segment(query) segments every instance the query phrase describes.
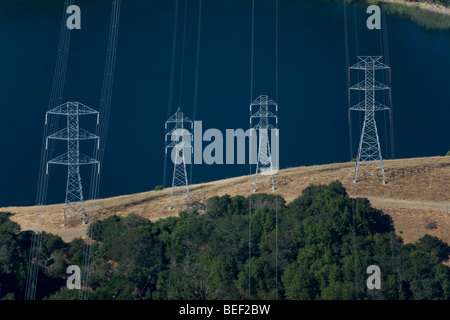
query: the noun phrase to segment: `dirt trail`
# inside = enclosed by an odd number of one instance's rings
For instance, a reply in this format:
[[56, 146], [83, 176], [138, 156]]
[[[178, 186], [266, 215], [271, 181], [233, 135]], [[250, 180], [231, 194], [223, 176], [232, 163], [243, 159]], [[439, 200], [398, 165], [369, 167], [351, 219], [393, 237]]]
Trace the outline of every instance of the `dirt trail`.
[[450, 212], [450, 202], [433, 202], [427, 201], [407, 200], [388, 198], [382, 198], [369, 196], [368, 198], [373, 206], [382, 208], [403, 209], [414, 209], [429, 210], [433, 210], [443, 212]]
[[[415, 242], [426, 233], [440, 238], [444, 241], [450, 244], [450, 238], [449, 234], [450, 228], [450, 201], [444, 202], [439, 202], [395, 199], [389, 198], [367, 197], [372, 205], [381, 210], [386, 214], [390, 215], [393, 220], [397, 234], [401, 236], [405, 243]], [[447, 263], [450, 265], [450, 261]]]
[[[311, 184], [327, 184], [336, 180], [341, 181], [351, 197], [367, 197], [373, 205], [392, 217], [397, 232], [408, 242], [415, 241], [426, 233], [438, 236], [444, 241], [450, 243], [450, 166], [450, 157], [428, 157], [407, 159], [385, 160], [387, 185], [382, 185], [381, 180], [370, 176], [361, 176], [358, 183], [353, 183], [353, 173], [354, 162], [298, 167], [279, 170], [277, 176], [278, 194], [289, 203], [301, 194], [302, 190]], [[151, 191], [135, 194], [88, 201], [85, 203], [90, 219], [103, 219], [114, 214], [125, 216], [131, 213], [135, 213], [154, 221], [160, 218], [177, 215], [182, 206], [176, 207], [172, 210], [168, 210], [170, 188], [159, 191]], [[59, 235], [66, 241], [85, 236], [87, 227], [75, 220], [69, 222], [65, 228], [61, 226], [64, 204], [43, 206], [0, 208], [0, 212], [10, 212], [14, 214], [11, 219], [19, 223], [23, 230], [43, 230]], [[192, 202], [202, 202], [211, 197], [226, 195], [249, 195], [251, 191], [252, 176], [243, 176], [190, 186]], [[273, 193], [269, 187], [260, 188], [257, 192]], [[426, 225], [433, 221], [437, 228], [427, 230]]]

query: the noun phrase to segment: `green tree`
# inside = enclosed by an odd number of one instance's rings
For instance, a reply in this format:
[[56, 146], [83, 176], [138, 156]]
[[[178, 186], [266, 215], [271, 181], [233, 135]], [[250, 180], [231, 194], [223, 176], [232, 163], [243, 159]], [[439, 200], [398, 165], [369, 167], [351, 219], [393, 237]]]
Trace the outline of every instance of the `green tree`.
[[297, 264], [290, 264], [286, 269], [282, 276], [282, 283], [285, 291], [285, 295], [286, 299], [291, 300], [311, 300], [316, 298], [319, 293], [318, 286], [317, 282], [309, 268], [305, 268], [304, 266]]

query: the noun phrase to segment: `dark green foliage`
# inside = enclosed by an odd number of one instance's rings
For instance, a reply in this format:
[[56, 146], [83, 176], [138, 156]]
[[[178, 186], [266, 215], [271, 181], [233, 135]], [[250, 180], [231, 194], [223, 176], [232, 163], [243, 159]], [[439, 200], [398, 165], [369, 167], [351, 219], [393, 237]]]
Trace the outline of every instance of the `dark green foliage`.
[[440, 261], [446, 260], [449, 254], [449, 248], [446, 243], [444, 243], [436, 237], [431, 236], [427, 234], [420, 239], [416, 242], [415, 246], [418, 250], [429, 253], [431, 257], [436, 258]]
[[[32, 233], [28, 231], [24, 232], [20, 232], [20, 226], [16, 223], [10, 220], [8, 213], [0, 213], [0, 299], [23, 299], [25, 290], [29, 260], [30, 248], [32, 237]], [[36, 292], [36, 298], [41, 299], [46, 296], [57, 291], [65, 281], [62, 278], [65, 272], [67, 265], [64, 257], [67, 246], [60, 237], [43, 232], [42, 237], [38, 272], [39, 286]]]
[[26, 253], [22, 251], [28, 247], [27, 241], [30, 235], [29, 233], [17, 235], [20, 228], [18, 224], [10, 220], [9, 219], [9, 213], [0, 213], [0, 298], [5, 299], [21, 299], [24, 294], [20, 292], [24, 290], [26, 279], [26, 272], [27, 268], [26, 263]]
[[[273, 299], [277, 296], [286, 299], [387, 299], [447, 298], [450, 287], [449, 269], [441, 263], [446, 257], [448, 246], [436, 238], [425, 236], [417, 244], [404, 246], [399, 237], [395, 236], [390, 218], [372, 207], [366, 199], [350, 199], [339, 182], [334, 182], [329, 185], [311, 186], [305, 189], [302, 195], [288, 206], [284, 206], [284, 200], [271, 195], [257, 194], [250, 198], [225, 196], [209, 198], [203, 215], [194, 210], [190, 212], [181, 212], [178, 218], [172, 217], [154, 223], [143, 223], [133, 228], [127, 228], [124, 218], [113, 217], [98, 223], [99, 230], [110, 230], [107, 237], [103, 233], [97, 237], [103, 241], [98, 248], [99, 252], [104, 252], [104, 258], [97, 261], [98, 268], [106, 279], [93, 293], [93, 297], [101, 299], [112, 298], [105, 292], [115, 292], [115, 298], [130, 299], [246, 299], [249, 293], [254, 299]], [[379, 265], [382, 270], [382, 290], [369, 291], [364, 283], [367, 278], [366, 269], [371, 264]], [[140, 260], [141, 252], [153, 252], [153, 258]], [[145, 271], [137, 274], [137, 266]], [[101, 261], [111, 259], [107, 264]], [[142, 240], [145, 233], [148, 238]]]
[[[413, 244], [403, 244], [401, 238], [395, 235], [391, 219], [380, 211], [371, 207], [366, 199], [349, 197], [341, 183], [336, 181], [328, 185], [309, 185], [301, 195], [287, 206], [280, 196], [254, 193], [251, 197], [234, 196], [213, 197], [203, 205], [196, 205], [193, 210], [180, 212], [179, 216], [152, 222], [132, 213], [126, 217], [112, 216], [91, 225], [94, 242], [92, 246], [92, 270], [90, 278], [90, 299], [248, 299], [285, 299], [450, 299], [450, 268], [441, 263], [448, 258], [449, 247], [438, 238], [426, 235]], [[69, 264], [83, 265], [85, 241], [77, 238], [67, 245], [57, 236], [43, 233], [38, 286], [38, 298], [55, 299], [79, 299], [79, 291], [65, 288], [66, 268]], [[31, 232], [20, 232], [18, 225], [10, 221], [6, 215], [0, 215], [0, 299], [22, 299], [28, 264], [28, 253], [31, 237]], [[381, 270], [381, 290], [368, 290], [366, 284], [368, 276], [366, 272], [368, 265], [378, 265]]]
[[67, 257], [71, 262], [71, 264], [81, 266], [83, 263], [83, 257], [85, 245], [85, 241], [84, 240], [80, 238], [75, 238], [77, 239], [72, 240], [67, 251]]

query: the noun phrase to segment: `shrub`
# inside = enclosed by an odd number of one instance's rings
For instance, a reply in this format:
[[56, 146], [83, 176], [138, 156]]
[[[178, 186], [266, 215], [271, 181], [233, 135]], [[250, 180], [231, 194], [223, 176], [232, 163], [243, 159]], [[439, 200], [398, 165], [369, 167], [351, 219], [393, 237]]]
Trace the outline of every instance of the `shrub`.
[[428, 224], [426, 224], [425, 228], [428, 229], [433, 229], [437, 228], [437, 225], [435, 221], [433, 221], [429, 222]]
[[450, 156], [450, 152], [449, 150], [446, 154], [446, 156]]
[[154, 187], [156, 188], [154, 190], [158, 191], [163, 189], [163, 186], [162, 185], [158, 185]]

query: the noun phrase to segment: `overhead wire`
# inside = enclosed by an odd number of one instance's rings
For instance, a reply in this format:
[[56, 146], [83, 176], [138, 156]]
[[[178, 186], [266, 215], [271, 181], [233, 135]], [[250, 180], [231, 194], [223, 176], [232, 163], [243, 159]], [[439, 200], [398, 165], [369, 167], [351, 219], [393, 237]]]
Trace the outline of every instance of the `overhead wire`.
[[[347, 0], [343, 0], [344, 20], [344, 41], [346, 70], [346, 74], [348, 93], [348, 124], [349, 128], [350, 160], [353, 158], [353, 150], [352, 146], [353, 142], [352, 137], [352, 127], [350, 111], [351, 104], [350, 89], [350, 71], [349, 56], [348, 33], [348, 28], [347, 5]], [[359, 280], [357, 268], [357, 256], [356, 233], [356, 221], [355, 214], [356, 210], [355, 199], [352, 199], [352, 229], [353, 227], [352, 236], [353, 264], [354, 272], [355, 299], [358, 299], [358, 294]], [[353, 190], [353, 184], [352, 186], [352, 192]], [[356, 21], [356, 15], [355, 18]]]
[[[198, 99], [199, 78], [200, 56], [201, 39], [202, 17], [202, 0], [199, 0], [198, 9], [198, 14], [197, 37], [197, 44], [196, 53], [195, 72], [194, 87], [193, 104], [193, 108], [192, 119], [194, 122], [196, 118]], [[191, 165], [189, 182], [190, 181], [192, 182], [193, 173], [194, 166], [192, 161]]]
[[[251, 259], [252, 245], [251, 241], [252, 227], [251, 221], [252, 217], [252, 194], [253, 190], [252, 185], [252, 180], [251, 176], [252, 172], [252, 165], [251, 161], [249, 161], [250, 190], [248, 199], [249, 203], [249, 226], [248, 233], [249, 231], [248, 246], [248, 300], [251, 300]], [[250, 105], [253, 101], [253, 93], [254, 59], [254, 36], [255, 4], [254, 0], [252, 0], [251, 15], [251, 46], [250, 69]], [[252, 126], [251, 117], [252, 115], [250, 106], [250, 136], [251, 136], [252, 132]], [[252, 150], [252, 139], [253, 138], [249, 137], [250, 150]], [[248, 159], [250, 160], [250, 154]], [[254, 133], [256, 134], [256, 130]]]
[[[249, 224], [248, 231], [249, 236], [248, 241], [248, 299], [251, 300], [251, 291], [252, 285], [251, 281], [252, 237], [252, 194], [254, 190], [252, 183], [252, 160], [249, 154], [249, 166], [250, 190], [248, 200], [248, 206], [249, 210], [248, 217], [248, 222]], [[279, 87], [278, 79], [279, 77], [278, 63], [279, 47], [279, 5], [278, 0], [275, 0], [275, 8], [274, 12], [275, 18], [275, 42], [274, 47], [275, 51], [274, 72], [275, 100], [278, 101]], [[254, 63], [255, 29], [255, 1], [252, 0], [251, 7], [251, 41], [250, 64], [250, 105], [253, 101], [254, 81]], [[275, 299], [278, 299], [278, 220], [279, 198], [278, 189], [276, 185], [276, 179], [273, 179], [275, 195]], [[252, 134], [252, 123], [251, 119], [252, 115], [252, 111], [250, 106], [250, 135]], [[249, 149], [252, 150], [252, 139], [250, 136], [249, 140]], [[276, 134], [278, 134], [278, 119], [276, 125]], [[254, 130], [253, 134], [257, 134], [256, 130]]]
[[[170, 72], [169, 87], [168, 102], [166, 115], [166, 119], [170, 117], [172, 109], [173, 98], [174, 82], [175, 62], [176, 52], [177, 38], [178, 22], [179, 0], [175, 0], [174, 13], [173, 31], [172, 40], [172, 51]], [[158, 274], [161, 274], [163, 261], [163, 226], [161, 222], [160, 227], [159, 245], [160, 257], [158, 269]], [[164, 160], [163, 181], [163, 185], [165, 188], [167, 178], [166, 174], [167, 166], [167, 152], [165, 152]], [[169, 288], [167, 288], [167, 299], [170, 299], [171, 295], [170, 288], [171, 275], [169, 273]], [[161, 217], [163, 217], [164, 213], [164, 208], [162, 208]]]
[[[384, 58], [385, 63], [390, 66], [388, 45], [387, 28], [386, 15], [385, 10], [381, 10], [382, 27], [380, 33], [380, 46], [381, 54]], [[393, 260], [395, 256], [397, 260], [397, 268], [395, 268], [393, 264], [393, 270], [397, 269], [398, 279], [398, 289], [399, 297], [401, 297], [401, 245], [398, 241], [394, 244], [394, 240], [392, 235], [391, 237], [391, 255]], [[356, 244], [355, 207], [355, 199], [352, 199], [353, 231], [354, 236], [353, 247], [355, 260], [354, 264], [355, 272], [355, 297], [357, 298], [358, 279], [356, 257]], [[394, 135], [393, 131], [392, 110], [392, 101], [390, 92], [389, 91], [388, 105], [391, 109], [389, 114], [391, 150], [390, 158], [395, 159]], [[346, 0], [343, 0], [344, 4], [345, 33], [346, 49], [346, 63], [348, 68], [348, 51], [347, 43], [348, 39], [347, 16]], [[358, 27], [356, 9], [356, 1], [354, 4], [355, 30], [355, 39], [357, 56], [359, 55], [358, 42]], [[396, 199], [395, 170], [392, 169], [392, 187], [394, 200]], [[386, 153], [387, 151], [387, 136], [386, 121], [384, 121], [385, 125]], [[389, 88], [391, 88], [391, 72], [389, 68]], [[396, 216], [395, 208], [393, 205], [393, 215]], [[391, 236], [393, 231], [392, 225], [391, 224], [390, 227]], [[349, 121], [349, 130], [351, 130], [351, 124]], [[348, 79], [348, 88], [350, 84], [349, 77]], [[386, 76], [384, 75], [384, 82], [386, 82]], [[353, 184], [351, 188], [353, 194]], [[359, 122], [361, 126], [361, 118]], [[352, 143], [350, 137], [350, 145]]]
[[[96, 128], [96, 135], [100, 138], [99, 145], [101, 147], [94, 146], [94, 158], [98, 160], [101, 168], [104, 157], [110, 114], [115, 67], [119, 27], [121, 0], [113, 0], [112, 5], [110, 23], [108, 42], [106, 54], [106, 59], [101, 93], [99, 107], [99, 122]], [[95, 199], [99, 197], [99, 193], [101, 173], [102, 172], [93, 166], [91, 174], [90, 199]]]
[[[168, 102], [166, 116], [166, 120], [171, 116], [173, 100], [174, 82], [175, 64], [176, 56], [177, 36], [178, 22], [179, 0], [175, 0], [174, 13], [173, 31], [172, 40], [172, 50], [171, 61], [170, 74], [169, 85]], [[167, 159], [167, 152], [164, 153], [163, 185], [165, 188], [166, 184]]]
[[[277, 104], [279, 101], [279, 86], [278, 82], [279, 78], [278, 66], [279, 50], [279, 5], [278, 0], [275, 0], [275, 100]], [[279, 204], [278, 193], [278, 183], [275, 188], [276, 193], [275, 194], [276, 201], [275, 214], [275, 235], [276, 239], [275, 244], [275, 300], [278, 300], [278, 239], [278, 209]], [[278, 111], [277, 116], [276, 129], [278, 135]], [[279, 157], [277, 160], [278, 168], [275, 170], [279, 170]], [[279, 148], [279, 146], [276, 147]]]
[[[348, 73], [346, 77], [347, 83], [347, 88], [350, 88], [350, 73], [349, 66], [350, 68], [349, 59], [349, 51], [348, 34], [347, 1], [348, 0], [343, 0], [344, 20], [344, 30], [345, 44], [344, 42], [345, 51], [346, 73], [348, 70]], [[348, 110], [348, 114], [349, 136], [349, 143], [350, 147], [349, 149], [350, 155], [349, 159], [350, 161], [353, 157], [353, 144], [351, 118], [350, 114], [350, 110]], [[348, 100], [348, 108], [352, 107], [351, 106], [351, 100], [349, 95]]]
[[[66, 10], [67, 7], [73, 4], [73, 0], [65, 0], [62, 20], [60, 36], [53, 81], [49, 102], [47, 110], [51, 110], [61, 104], [63, 95], [66, 73], [70, 39], [70, 31], [66, 26], [65, 20]], [[49, 132], [54, 132], [58, 126], [59, 118], [49, 116], [48, 121], [44, 127], [43, 139], [42, 140], [41, 159], [36, 200], [36, 205], [46, 205], [48, 184], [48, 176], [46, 173], [45, 175], [47, 159], [52, 157], [54, 150], [54, 140], [49, 141], [49, 146], [46, 146], [46, 139]]]
[[[199, 76], [200, 55], [201, 33], [202, 11], [202, 0], [198, 0], [198, 11], [197, 16], [198, 20], [197, 25], [197, 38], [196, 55], [195, 64], [194, 85], [192, 115], [192, 120], [195, 121], [197, 108], [198, 98]], [[189, 275], [190, 263], [190, 222], [192, 210], [189, 202], [188, 206], [187, 215], [186, 240], [186, 244], [185, 283], [185, 290], [184, 294], [186, 300], [187, 298], [187, 283]], [[189, 182], [192, 183], [193, 171], [193, 161], [191, 161], [190, 166], [189, 178]], [[185, 44], [185, 31], [184, 29], [183, 42], [183, 48]], [[180, 89], [180, 106], [181, 104], [181, 87]], [[185, 27], [186, 25], [186, 11], [185, 13]], [[184, 53], [184, 47], [183, 50]]]
[[[70, 35], [70, 31], [66, 28], [65, 17], [67, 7], [73, 4], [73, 0], [65, 0], [63, 9], [58, 48], [51, 92], [49, 100], [48, 111], [62, 103], [63, 93], [66, 73], [67, 61], [69, 51]], [[27, 274], [24, 297], [25, 300], [34, 300], [36, 296], [39, 268], [39, 263], [42, 240], [42, 213], [37, 211], [38, 218], [35, 226], [31, 241]], [[52, 156], [54, 148], [53, 143], [49, 149], [46, 144], [46, 140], [49, 131], [53, 132], [58, 125], [58, 120], [51, 116], [49, 122], [45, 123], [43, 133], [37, 191], [36, 194], [36, 203], [38, 207], [46, 204], [47, 195], [48, 179], [46, 172], [47, 158]]]
[[[182, 36], [180, 64], [179, 83], [179, 88], [178, 103], [177, 108], [179, 107], [181, 108], [182, 101], [183, 87], [184, 69], [185, 59], [185, 52], [187, 21], [187, 15], [188, 7], [187, 0], [184, 0], [184, 9], [182, 29]], [[184, 261], [183, 266], [184, 275], [183, 279], [184, 295], [184, 299], [188, 298], [187, 297], [187, 285], [189, 270], [189, 256], [188, 251], [189, 231], [188, 233], [189, 226], [190, 204], [188, 201], [187, 205], [186, 232], [186, 244], [185, 242], [186, 249]], [[184, 159], [184, 153], [185, 151], [183, 147], [182, 153]], [[173, 238], [171, 238], [172, 244], [173, 249]], [[170, 275], [170, 280], [172, 275], [172, 269]], [[170, 286], [171, 281], [169, 281]]]
[[[94, 157], [98, 162], [98, 167], [93, 166], [91, 173], [90, 199], [97, 199], [99, 195], [100, 181], [100, 168], [103, 162], [104, 157], [106, 140], [109, 122], [109, 118], [111, 106], [112, 92], [114, 80], [115, 67], [118, 36], [121, 0], [112, 0], [108, 42], [106, 54], [105, 65], [99, 109], [99, 121], [96, 128], [96, 134], [99, 139], [99, 144], [94, 147]], [[82, 287], [80, 291], [80, 299], [87, 300], [89, 296], [89, 286], [92, 269], [92, 243], [95, 232], [95, 221], [91, 220], [88, 227], [87, 234], [87, 239], [84, 245], [83, 263], [82, 272]]]
[[[183, 86], [184, 69], [185, 59], [185, 53], [187, 21], [187, 11], [188, 9], [187, 4], [187, 0], [185, 0], [184, 5], [183, 31], [182, 42], [181, 58], [180, 75], [179, 96], [179, 100], [178, 107], [181, 107], [182, 100]], [[184, 299], [187, 299], [187, 289], [189, 273], [189, 227], [191, 210], [190, 209], [190, 204], [188, 201], [187, 208], [187, 213], [186, 211], [187, 216], [186, 221], [186, 244], [185, 242], [186, 250], [185, 257], [183, 266], [184, 270]], [[185, 150], [183, 148], [183, 159]], [[192, 167], [192, 160], [191, 165]]]
[[[391, 153], [390, 158], [395, 159], [396, 155], [395, 151], [394, 130], [394, 114], [391, 91], [392, 89], [392, 82], [391, 67], [389, 70], [389, 85], [390, 91], [388, 99], [388, 105], [390, 109], [389, 115], [390, 129], [390, 135]], [[395, 248], [396, 252], [392, 252], [392, 257], [396, 259], [397, 275], [398, 275], [397, 282], [398, 280], [399, 299], [403, 298], [402, 277], [402, 262], [401, 258], [402, 242], [395, 240]], [[382, 34], [383, 54], [385, 58], [386, 64], [390, 66], [389, 44], [388, 39], [388, 27], [386, 14], [386, 10], [383, 10], [384, 6], [382, 3], [381, 18], [384, 23], [382, 30], [381, 29]], [[397, 199], [395, 172], [394, 168], [392, 168], [391, 171], [393, 198], [395, 202]], [[397, 219], [397, 212], [395, 206], [392, 206], [393, 213], [394, 219]], [[391, 228], [391, 233], [395, 230]], [[391, 251], [392, 249], [392, 239], [391, 241]]]
[[[388, 51], [386, 50], [386, 46], [387, 42], [383, 40], [386, 27], [385, 23], [383, 28], [379, 31], [380, 39], [380, 56], [382, 56], [386, 64], [390, 66], [389, 60], [387, 55]], [[384, 158], [387, 159], [393, 156], [389, 154], [388, 140], [389, 142], [387, 130], [386, 111], [383, 111], [383, 122], [384, 128], [385, 154]], [[383, 100], [383, 104], [389, 107], [390, 103], [389, 100], [389, 94], [386, 94], [386, 90], [382, 90]], [[384, 10], [382, 9], [382, 5], [380, 2], [380, 11], [382, 23], [385, 21]], [[385, 71], [382, 75], [383, 83], [389, 83], [389, 77], [387, 77]], [[391, 113], [389, 110], [389, 122], [391, 117]]]
[[[175, 73], [176, 57], [177, 49], [178, 27], [179, 4], [179, 0], [175, 0], [174, 9], [174, 15], [172, 41], [172, 48], [171, 61], [169, 83], [168, 102], [167, 106], [166, 119], [167, 119], [171, 116], [173, 105], [174, 87]], [[163, 225], [161, 222], [160, 226], [159, 245], [160, 256], [158, 270], [158, 274], [161, 274], [163, 262]], [[163, 186], [166, 187], [167, 177], [167, 153], [165, 151], [163, 167], [164, 165], [163, 174]], [[171, 298], [171, 290], [172, 272], [169, 267], [169, 277], [167, 285], [167, 299], [170, 300]], [[161, 219], [164, 215], [165, 209], [162, 206], [161, 213]], [[186, 0], [185, 1], [185, 7], [186, 5]]]
[[178, 106], [176, 107], [181, 107], [182, 98], [183, 84], [184, 69], [185, 53], [186, 34], [187, 14], [187, 0], [184, 0], [184, 9], [183, 28], [182, 43], [181, 58], [181, 62], [179, 80], [180, 78], [179, 91], [179, 99]]
[[[357, 1], [353, 1], [353, 10], [354, 18], [355, 38], [355, 45], [356, 55], [358, 58], [359, 54], [358, 33], [358, 28], [357, 13], [356, 4], [357, 6]], [[359, 126], [359, 132], [361, 132], [362, 128], [361, 124], [362, 122], [361, 116], [361, 112], [358, 112], [358, 114], [359, 122], [358, 120]], [[360, 81], [360, 76], [358, 72], [357, 74], [357, 83], [361, 82]], [[361, 98], [361, 94], [359, 90], [358, 91], [358, 100], [359, 102]]]

